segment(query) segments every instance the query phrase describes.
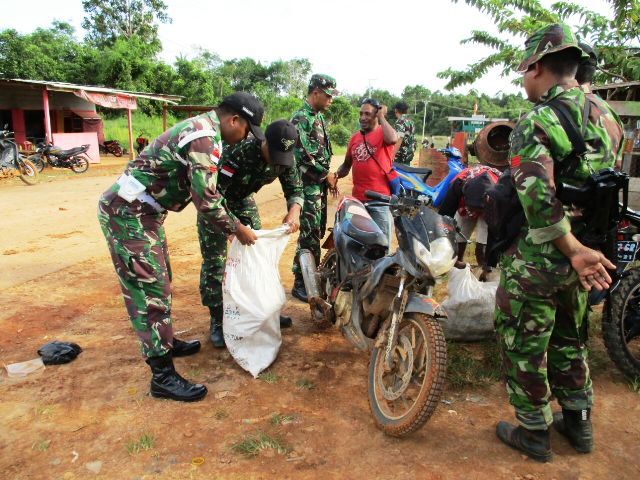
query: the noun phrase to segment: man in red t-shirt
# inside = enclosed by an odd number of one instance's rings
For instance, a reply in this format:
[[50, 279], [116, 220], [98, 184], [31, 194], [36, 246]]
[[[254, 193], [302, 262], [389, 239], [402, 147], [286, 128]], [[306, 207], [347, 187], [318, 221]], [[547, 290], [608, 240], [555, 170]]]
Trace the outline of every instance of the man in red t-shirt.
[[397, 134], [386, 118], [387, 107], [368, 97], [362, 103], [359, 115], [360, 131], [354, 134], [350, 139], [344, 161], [336, 173], [338, 178], [345, 177], [353, 167], [353, 186], [352, 195], [364, 203], [367, 210], [373, 219], [385, 234], [391, 243], [392, 226], [393, 220], [389, 207], [368, 199], [364, 195], [365, 190], [371, 190], [389, 196], [399, 185], [398, 175], [392, 168], [395, 144], [398, 140]]

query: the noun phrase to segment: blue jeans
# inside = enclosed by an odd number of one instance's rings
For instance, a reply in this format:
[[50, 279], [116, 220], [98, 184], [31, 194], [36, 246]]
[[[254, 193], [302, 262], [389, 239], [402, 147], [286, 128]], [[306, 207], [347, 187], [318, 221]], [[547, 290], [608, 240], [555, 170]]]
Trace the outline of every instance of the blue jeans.
[[380, 204], [376, 202], [369, 202], [365, 204], [366, 209], [376, 223], [388, 239], [388, 246], [391, 247], [392, 234], [394, 227], [393, 218], [389, 206]]

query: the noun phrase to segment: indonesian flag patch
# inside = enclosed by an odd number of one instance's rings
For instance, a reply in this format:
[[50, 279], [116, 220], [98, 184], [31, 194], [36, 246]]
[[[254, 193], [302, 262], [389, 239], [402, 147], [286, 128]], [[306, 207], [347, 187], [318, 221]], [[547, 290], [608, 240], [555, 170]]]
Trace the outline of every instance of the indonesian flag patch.
[[512, 168], [515, 168], [520, 166], [521, 161], [521, 157], [519, 154], [518, 156], [512, 157], [510, 163]]
[[221, 168], [220, 172], [225, 175], [229, 177], [233, 177], [233, 176], [236, 172], [234, 169], [227, 165], [225, 165]]

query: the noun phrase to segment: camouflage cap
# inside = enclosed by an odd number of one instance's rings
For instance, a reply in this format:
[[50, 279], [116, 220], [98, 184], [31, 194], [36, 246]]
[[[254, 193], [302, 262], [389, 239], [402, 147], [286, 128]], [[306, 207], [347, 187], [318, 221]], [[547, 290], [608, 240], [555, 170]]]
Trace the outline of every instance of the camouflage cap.
[[563, 24], [550, 24], [538, 30], [534, 33], [526, 40], [525, 45], [524, 59], [520, 64], [518, 68], [518, 72], [523, 73], [527, 71], [529, 67], [539, 61], [543, 56], [569, 48], [574, 48], [581, 52], [583, 57], [589, 57], [579, 46], [576, 37], [568, 26]]
[[310, 93], [313, 89], [317, 88], [323, 91], [328, 95], [335, 96], [340, 95], [336, 87], [336, 80], [332, 77], [328, 75], [324, 74], [313, 74], [309, 82], [309, 89]]

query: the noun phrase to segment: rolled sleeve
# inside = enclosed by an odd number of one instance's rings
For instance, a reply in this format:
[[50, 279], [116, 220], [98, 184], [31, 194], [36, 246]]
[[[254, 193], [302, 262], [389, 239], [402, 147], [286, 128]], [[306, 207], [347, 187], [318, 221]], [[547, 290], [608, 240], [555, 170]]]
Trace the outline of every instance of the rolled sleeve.
[[571, 226], [568, 217], [565, 215], [559, 222], [545, 227], [537, 228], [530, 228], [527, 236], [530, 241], [535, 244], [540, 244], [552, 241], [565, 235], [571, 231]]

